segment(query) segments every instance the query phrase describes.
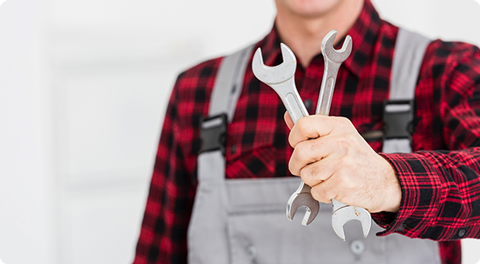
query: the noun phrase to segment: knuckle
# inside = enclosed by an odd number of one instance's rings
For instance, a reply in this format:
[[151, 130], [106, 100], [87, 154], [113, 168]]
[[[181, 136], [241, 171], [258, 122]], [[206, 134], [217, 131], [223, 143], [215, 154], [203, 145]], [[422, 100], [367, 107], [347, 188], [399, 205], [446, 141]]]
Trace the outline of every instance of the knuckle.
[[356, 137], [350, 134], [345, 134], [347, 135], [343, 135], [339, 140], [339, 144], [342, 148], [346, 149], [350, 149], [355, 147], [356, 143]]
[[303, 117], [299, 119], [296, 124], [299, 130], [302, 131], [306, 131], [308, 128], [308, 122], [307, 118]]
[[356, 135], [351, 134], [347, 134], [346, 137], [346, 141], [348, 142], [349, 146], [353, 146], [356, 145], [357, 141], [356, 137], [354, 136]]
[[336, 123], [339, 128], [344, 129], [348, 129], [352, 127], [353, 125], [349, 119], [345, 117], [337, 117], [336, 119]]
[[350, 120], [351, 119], [349, 119], [345, 117], [339, 117], [340, 122], [344, 125], [348, 125], [347, 126], [352, 124]]
[[324, 202], [324, 203], [329, 201], [330, 199], [327, 198], [326, 193], [323, 189], [318, 186], [314, 187], [312, 187], [311, 191], [312, 197], [316, 200], [320, 202]]
[[299, 173], [301, 175], [299, 175], [302, 179], [304, 183], [310, 186], [313, 186], [314, 184], [313, 178], [312, 175], [312, 166], [307, 166], [303, 168], [302, 168]]
[[321, 167], [318, 163], [314, 163], [314, 164], [309, 165], [302, 169], [302, 178], [306, 184], [312, 187], [322, 183], [324, 180], [325, 174]]

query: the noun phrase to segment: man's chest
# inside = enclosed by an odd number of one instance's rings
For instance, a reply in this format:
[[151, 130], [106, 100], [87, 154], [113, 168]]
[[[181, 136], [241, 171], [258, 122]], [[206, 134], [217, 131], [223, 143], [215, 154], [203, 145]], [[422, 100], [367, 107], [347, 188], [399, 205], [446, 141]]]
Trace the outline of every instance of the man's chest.
[[[293, 150], [288, 143], [289, 131], [284, 121], [285, 108], [275, 92], [267, 86], [259, 83], [255, 80], [251, 80], [244, 88], [238, 101], [233, 119], [228, 127], [226, 149], [226, 162], [227, 166], [226, 173], [226, 178], [264, 178], [284, 176], [290, 175], [288, 168], [288, 162]], [[388, 82], [377, 81], [373, 78], [358, 79], [346, 70], [341, 70], [338, 77], [335, 92], [333, 96], [330, 116], [341, 116], [349, 118], [361, 134], [368, 132], [383, 130], [383, 105], [388, 96]], [[321, 81], [323, 68], [319, 67], [315, 72], [310, 71], [300, 74], [296, 84], [300, 95], [305, 104], [309, 114], [315, 114]], [[380, 151], [382, 146], [381, 133], [370, 137], [368, 141], [374, 150]]]

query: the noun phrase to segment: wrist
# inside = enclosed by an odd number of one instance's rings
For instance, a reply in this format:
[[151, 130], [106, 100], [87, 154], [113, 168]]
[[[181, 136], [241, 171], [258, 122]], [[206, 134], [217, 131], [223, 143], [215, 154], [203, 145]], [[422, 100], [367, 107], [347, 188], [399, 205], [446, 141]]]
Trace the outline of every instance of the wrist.
[[388, 160], [383, 157], [385, 164], [384, 168], [385, 182], [385, 191], [383, 196], [385, 202], [382, 207], [382, 211], [395, 213], [398, 212], [401, 202], [402, 196], [402, 192], [400, 183], [395, 171], [393, 167]]

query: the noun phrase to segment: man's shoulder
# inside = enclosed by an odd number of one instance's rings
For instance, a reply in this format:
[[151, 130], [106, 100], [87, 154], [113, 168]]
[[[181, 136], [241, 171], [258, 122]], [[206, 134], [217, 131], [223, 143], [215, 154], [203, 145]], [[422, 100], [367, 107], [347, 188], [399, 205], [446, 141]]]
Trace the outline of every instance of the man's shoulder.
[[192, 91], [209, 93], [213, 88], [218, 71], [220, 69], [222, 62], [226, 57], [230, 55], [234, 55], [249, 49], [253, 46], [250, 45], [229, 54], [205, 60], [185, 70], [178, 75], [176, 83], [175, 88], [185, 92], [189, 90]]
[[453, 56], [457, 55], [460, 56], [464, 56], [470, 53], [471, 54], [478, 52], [479, 48], [476, 45], [465, 42], [459, 41], [448, 41], [440, 39], [437, 39], [432, 41], [430, 45], [432, 50], [436, 52], [437, 56]]
[[188, 101], [195, 97], [195, 103], [206, 102], [209, 97], [214, 85], [216, 76], [223, 57], [216, 57], [216, 58], [205, 60], [190, 67], [178, 74], [173, 90], [176, 95], [176, 99], [178, 102], [186, 100]]
[[[457, 60], [465, 57], [479, 52], [479, 48], [475, 45], [470, 43], [460, 41], [456, 41], [441, 39], [432, 39], [428, 47], [426, 57], [430, 57], [438, 59], [445, 58], [453, 59]], [[401, 28], [387, 21], [383, 21], [380, 29], [381, 35], [383, 38], [383, 43], [390, 43], [394, 47], [395, 40], [400, 29]], [[410, 28], [403, 28], [409, 31], [411, 31], [429, 38], [431, 38], [422, 33]], [[390, 41], [385, 41], [386, 38]]]
[[451, 88], [455, 85], [455, 91], [459, 92], [466, 93], [473, 87], [471, 81], [477, 79], [480, 72], [480, 51], [478, 47], [469, 43], [457, 41], [448, 41], [437, 39], [431, 41], [427, 49], [422, 65], [422, 69], [420, 73], [420, 78], [433, 86], [423, 86], [425, 87], [431, 87], [435, 89]]
[[187, 78], [214, 78], [222, 60], [223, 60], [224, 56], [220, 56], [220, 57], [213, 58], [211, 59], [205, 60], [190, 67], [183, 71], [179, 74], [178, 79], [181, 80]]
[[215, 77], [217, 72], [220, 67], [222, 62], [225, 57], [243, 52], [252, 48], [253, 44], [245, 47], [241, 49], [234, 51], [229, 54], [202, 61], [203, 62], [198, 63], [179, 74], [179, 79], [186, 78], [197, 77], [208, 78]]
[[441, 74], [448, 74], [450, 73], [461, 65], [469, 65], [469, 67], [478, 68], [480, 64], [480, 49], [476, 45], [459, 41], [448, 41], [440, 39], [436, 39], [431, 41], [428, 47], [425, 55], [424, 64], [429, 65], [433, 69], [443, 69]]

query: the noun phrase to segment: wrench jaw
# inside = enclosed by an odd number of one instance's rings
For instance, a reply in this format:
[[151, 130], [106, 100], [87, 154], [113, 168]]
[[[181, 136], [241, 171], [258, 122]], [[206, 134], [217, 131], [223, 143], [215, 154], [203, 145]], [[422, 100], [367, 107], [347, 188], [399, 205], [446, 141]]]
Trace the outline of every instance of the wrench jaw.
[[294, 192], [287, 203], [286, 211], [288, 220], [292, 221], [298, 208], [303, 206], [307, 209], [305, 214], [302, 220], [302, 225], [305, 226], [309, 225], [313, 221], [317, 215], [319, 211], [319, 202], [314, 199], [313, 198], [310, 193], [300, 193]]
[[333, 47], [333, 46], [337, 32], [336, 30], [332, 30], [325, 36], [321, 44], [322, 54], [327, 54], [326, 59], [337, 63], [341, 63], [347, 59], [351, 53], [352, 49], [352, 41], [351, 36], [347, 35], [341, 49], [336, 51]]
[[268, 66], [264, 64], [261, 48], [257, 49], [254, 55], [252, 63], [252, 70], [256, 78], [262, 82], [266, 84], [271, 85], [282, 83], [294, 77], [296, 68], [296, 58], [293, 52], [285, 44], [281, 43], [281, 48], [283, 63], [276, 66]]
[[332, 217], [332, 225], [333, 229], [338, 236], [345, 241], [345, 237], [344, 230], [343, 226], [348, 222], [352, 220], [356, 220], [361, 223], [362, 227], [363, 234], [365, 238], [367, 237], [371, 227], [371, 217], [370, 213], [366, 210], [362, 208], [354, 206], [345, 206], [333, 211]]
[[296, 88], [294, 79], [296, 68], [296, 58], [292, 51], [285, 44], [281, 43], [281, 50], [283, 59], [282, 63], [276, 66], [266, 66], [263, 61], [261, 50], [260, 48], [257, 49], [254, 55], [252, 63], [252, 70], [257, 79], [271, 87], [279, 96], [295, 124], [300, 118], [308, 115], [308, 112], [304, 105]]

